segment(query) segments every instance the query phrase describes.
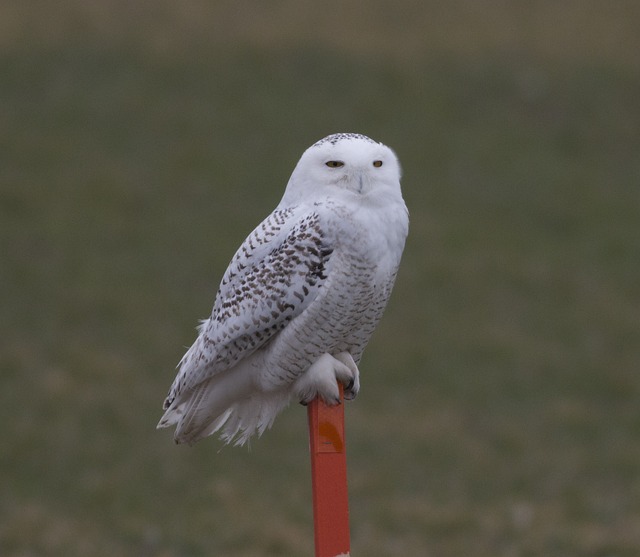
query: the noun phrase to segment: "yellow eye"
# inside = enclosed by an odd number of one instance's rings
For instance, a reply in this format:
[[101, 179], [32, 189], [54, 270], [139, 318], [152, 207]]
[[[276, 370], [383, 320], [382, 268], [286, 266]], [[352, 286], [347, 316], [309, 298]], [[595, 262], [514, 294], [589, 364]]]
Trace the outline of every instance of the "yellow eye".
[[325, 163], [326, 165], [327, 166], [331, 168], [336, 168], [344, 166], [344, 162], [336, 160], [331, 160]]
[[373, 166], [376, 167], [381, 167], [383, 163], [381, 160], [376, 160], [373, 162]]

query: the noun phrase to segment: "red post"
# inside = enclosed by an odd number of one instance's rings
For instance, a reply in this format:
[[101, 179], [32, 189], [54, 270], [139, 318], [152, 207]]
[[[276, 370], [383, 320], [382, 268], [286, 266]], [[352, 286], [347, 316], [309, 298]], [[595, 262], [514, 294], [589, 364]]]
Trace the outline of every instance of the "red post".
[[312, 482], [315, 543], [315, 557], [335, 557], [339, 555], [349, 555], [350, 547], [348, 500], [344, 419], [343, 388], [340, 384], [341, 404], [332, 407], [328, 406], [320, 399], [316, 399], [308, 405]]

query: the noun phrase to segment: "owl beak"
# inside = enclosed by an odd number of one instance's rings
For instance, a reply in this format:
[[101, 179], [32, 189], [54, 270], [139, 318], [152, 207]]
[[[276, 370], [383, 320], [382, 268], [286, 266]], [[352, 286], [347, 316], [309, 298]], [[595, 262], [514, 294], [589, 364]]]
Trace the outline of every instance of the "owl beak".
[[349, 173], [344, 176], [345, 184], [346, 182], [348, 188], [355, 193], [360, 194], [366, 193], [368, 189], [370, 184], [370, 180], [368, 175], [366, 169], [355, 169]]

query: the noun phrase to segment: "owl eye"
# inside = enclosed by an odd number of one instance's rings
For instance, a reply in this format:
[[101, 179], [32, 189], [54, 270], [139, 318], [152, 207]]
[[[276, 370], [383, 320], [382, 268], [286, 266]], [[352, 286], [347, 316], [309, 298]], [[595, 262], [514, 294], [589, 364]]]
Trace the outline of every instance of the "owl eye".
[[338, 168], [344, 166], [344, 162], [336, 160], [330, 160], [325, 163], [326, 165], [327, 166], [331, 168]]
[[381, 167], [383, 164], [384, 163], [380, 160], [377, 160], [373, 161], [373, 166], [376, 167]]

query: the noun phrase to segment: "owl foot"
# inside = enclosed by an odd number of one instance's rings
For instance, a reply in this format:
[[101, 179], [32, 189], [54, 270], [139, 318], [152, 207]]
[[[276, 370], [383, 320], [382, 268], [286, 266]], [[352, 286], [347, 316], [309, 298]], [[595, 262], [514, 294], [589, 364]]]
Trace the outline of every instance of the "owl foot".
[[349, 353], [343, 352], [333, 356], [327, 353], [323, 354], [307, 371], [298, 378], [294, 387], [294, 392], [302, 404], [306, 405], [319, 396], [327, 404], [332, 406], [340, 403], [340, 395], [337, 380], [345, 386], [345, 399], [350, 400], [356, 397], [359, 390], [359, 371], [353, 359]]

